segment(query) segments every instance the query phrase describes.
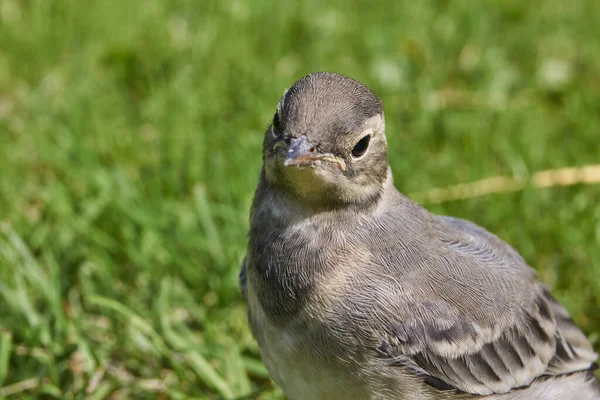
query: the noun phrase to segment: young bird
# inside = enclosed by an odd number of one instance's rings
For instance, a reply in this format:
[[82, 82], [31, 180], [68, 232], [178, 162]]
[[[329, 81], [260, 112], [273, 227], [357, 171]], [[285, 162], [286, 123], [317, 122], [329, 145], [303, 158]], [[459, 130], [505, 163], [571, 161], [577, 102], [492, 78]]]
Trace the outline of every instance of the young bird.
[[434, 215], [395, 190], [388, 162], [382, 101], [360, 82], [334, 73], [315, 73], [302, 78], [283, 94], [264, 139], [262, 169], [252, 208], [248, 248], [240, 277], [242, 290], [247, 300], [250, 325], [270, 374], [290, 400], [402, 399], [414, 400], [461, 399], [515, 400], [520, 399], [600, 399], [600, 391], [591, 371], [597, 356], [585, 336], [575, 325], [564, 308], [554, 300], [533, 271], [513, 248], [481, 227], [461, 219]]

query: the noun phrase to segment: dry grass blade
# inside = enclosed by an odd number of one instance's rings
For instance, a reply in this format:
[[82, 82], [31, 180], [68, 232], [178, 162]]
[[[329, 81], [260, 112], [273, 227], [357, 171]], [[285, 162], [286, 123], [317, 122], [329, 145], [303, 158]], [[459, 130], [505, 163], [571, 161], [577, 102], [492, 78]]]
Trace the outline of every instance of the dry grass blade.
[[90, 380], [90, 381], [86, 389], [86, 393], [89, 394], [93, 393], [96, 389], [101, 381], [105, 373], [105, 371], [102, 367], [96, 370], [96, 371]]
[[31, 378], [0, 388], [0, 398], [4, 398], [15, 394], [34, 389], [38, 388], [40, 384], [40, 380], [37, 378]]
[[546, 188], [584, 184], [588, 185], [595, 184], [600, 184], [600, 164], [595, 164], [578, 167], [571, 167], [556, 169], [546, 170], [535, 173], [529, 180], [523, 177], [495, 177], [483, 179], [473, 182], [453, 185], [443, 188], [436, 188], [420, 192], [413, 193], [409, 196], [416, 201], [426, 204], [438, 204], [450, 201], [466, 199], [497, 193], [505, 193], [518, 191], [524, 189], [528, 184], [535, 188]]

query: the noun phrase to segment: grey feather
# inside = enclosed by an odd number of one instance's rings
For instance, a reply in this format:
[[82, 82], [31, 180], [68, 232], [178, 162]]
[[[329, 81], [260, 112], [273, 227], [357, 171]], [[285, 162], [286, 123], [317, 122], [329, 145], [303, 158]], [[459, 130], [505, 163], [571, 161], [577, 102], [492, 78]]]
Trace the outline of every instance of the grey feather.
[[263, 166], [252, 209], [248, 249], [239, 280], [248, 305], [249, 321], [268, 369], [290, 399], [444, 399], [488, 396], [489, 400], [571, 398], [574, 386], [580, 389], [578, 400], [600, 398], [587, 371], [598, 357], [589, 342], [517, 252], [504, 241], [473, 223], [455, 218], [435, 216], [396, 191], [388, 163], [381, 101], [362, 83], [331, 73], [316, 73], [297, 81], [284, 95], [278, 104], [278, 123], [267, 130], [263, 147]]
[[240, 290], [245, 300], [246, 298], [247, 300], [247, 294], [246, 283], [247, 279], [246, 274], [246, 258], [244, 258], [242, 262], [240, 271], [239, 276], [239, 282]]

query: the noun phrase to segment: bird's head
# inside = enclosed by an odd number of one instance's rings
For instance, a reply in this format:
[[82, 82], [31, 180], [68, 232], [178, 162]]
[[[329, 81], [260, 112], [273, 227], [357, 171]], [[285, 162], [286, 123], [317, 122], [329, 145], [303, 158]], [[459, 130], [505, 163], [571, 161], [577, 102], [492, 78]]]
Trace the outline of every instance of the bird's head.
[[270, 186], [307, 205], [322, 207], [350, 205], [365, 205], [380, 197], [388, 172], [387, 148], [382, 102], [373, 92], [360, 82], [338, 74], [320, 72], [311, 74], [299, 80], [285, 92], [279, 101], [273, 120], [265, 135], [263, 153], [265, 176]]

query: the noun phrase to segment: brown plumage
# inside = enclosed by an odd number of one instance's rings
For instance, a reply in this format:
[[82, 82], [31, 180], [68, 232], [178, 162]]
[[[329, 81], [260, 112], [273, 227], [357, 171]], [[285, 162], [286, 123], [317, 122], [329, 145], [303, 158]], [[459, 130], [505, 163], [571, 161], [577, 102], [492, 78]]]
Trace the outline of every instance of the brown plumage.
[[564, 309], [537, 280], [536, 274], [509, 245], [475, 224], [459, 219], [433, 215], [395, 190], [388, 165], [382, 103], [366, 86], [352, 79], [332, 73], [314, 73], [297, 81], [280, 99], [273, 123], [266, 132], [263, 149], [263, 166], [252, 209], [248, 249], [240, 280], [248, 305], [249, 322], [268, 370], [290, 399], [458, 399], [469, 398], [504, 399], [600, 399], [600, 392], [589, 370], [598, 356]]

